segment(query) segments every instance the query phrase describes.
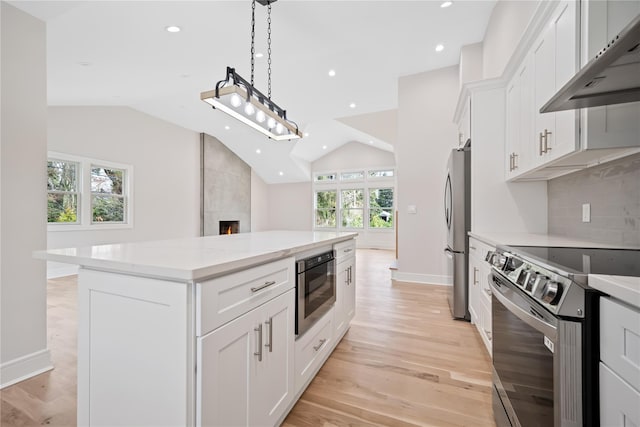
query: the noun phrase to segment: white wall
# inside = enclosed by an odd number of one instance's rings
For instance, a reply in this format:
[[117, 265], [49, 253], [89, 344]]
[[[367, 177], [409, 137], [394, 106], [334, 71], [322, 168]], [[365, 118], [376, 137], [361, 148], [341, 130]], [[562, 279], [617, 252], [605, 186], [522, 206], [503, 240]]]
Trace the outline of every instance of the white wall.
[[[377, 167], [384, 168], [391, 167], [395, 168], [396, 162], [394, 153], [382, 150], [370, 145], [356, 142], [351, 142], [342, 146], [312, 163], [312, 173], [377, 168]], [[371, 230], [364, 228], [358, 230], [357, 247], [362, 248], [395, 249], [395, 229], [387, 230]]]
[[462, 46], [460, 53], [459, 68], [459, 83], [460, 89], [466, 83], [481, 80], [483, 79], [483, 43], [482, 42], [469, 45]]
[[199, 134], [126, 107], [49, 107], [48, 150], [63, 153], [133, 165], [133, 228], [83, 231], [49, 231], [48, 236], [48, 248], [57, 248], [123, 242], [199, 236], [200, 218], [200, 161]]
[[501, 76], [507, 64], [527, 27], [538, 5], [539, 1], [517, 0], [500, 0], [496, 4], [492, 12], [483, 41], [483, 78], [487, 79]]
[[[443, 249], [447, 245], [442, 204], [443, 199], [447, 160], [451, 150], [457, 145], [457, 128], [452, 119], [455, 109], [459, 86], [458, 81], [459, 75], [458, 67], [454, 66], [399, 78], [398, 117], [397, 167], [398, 209], [398, 270], [395, 277], [399, 279], [430, 283], [449, 283], [450, 279]], [[409, 205], [417, 206], [417, 214], [410, 214], [406, 211]]]
[[46, 27], [44, 23], [2, 1], [1, 6], [1, 101], [0, 190], [2, 197], [0, 217], [1, 248], [0, 287], [1, 314], [0, 345], [0, 375], [2, 387], [52, 368], [47, 346], [46, 323], [46, 262], [33, 259], [32, 251], [46, 249], [46, 145], [47, 141], [46, 58]]
[[254, 232], [269, 230], [269, 187], [252, 168], [251, 173], [251, 231]]
[[268, 185], [268, 201], [269, 215], [268, 230], [297, 230], [308, 231], [312, 230], [312, 202], [313, 204], [311, 185], [310, 181], [301, 183], [276, 184]]

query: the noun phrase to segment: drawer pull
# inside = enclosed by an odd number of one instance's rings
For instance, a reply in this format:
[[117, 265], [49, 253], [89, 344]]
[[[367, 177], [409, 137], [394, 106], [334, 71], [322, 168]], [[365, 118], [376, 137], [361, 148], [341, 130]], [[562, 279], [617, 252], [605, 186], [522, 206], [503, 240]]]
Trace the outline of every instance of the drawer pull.
[[344, 253], [348, 253], [354, 250], [351, 248], [347, 248], [349, 249], [344, 249], [343, 251]]
[[321, 339], [318, 345], [313, 347], [314, 351], [316, 351], [316, 352], [324, 345], [327, 340], [328, 339]]
[[274, 285], [277, 282], [275, 281], [267, 281], [269, 282], [265, 282], [262, 286], [256, 287], [252, 287], [251, 290], [254, 293], [259, 291], [270, 286]]

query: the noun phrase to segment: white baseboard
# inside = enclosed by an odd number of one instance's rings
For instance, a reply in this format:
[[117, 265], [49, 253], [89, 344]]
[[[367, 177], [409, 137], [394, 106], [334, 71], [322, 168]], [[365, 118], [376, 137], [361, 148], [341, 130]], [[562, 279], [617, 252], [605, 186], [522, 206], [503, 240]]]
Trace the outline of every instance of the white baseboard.
[[60, 263], [48, 261], [47, 264], [47, 279], [49, 279], [67, 276], [74, 275], [78, 274], [78, 265]]
[[50, 356], [50, 350], [44, 349], [7, 362], [0, 365], [0, 389], [1, 389], [53, 369]]
[[452, 286], [452, 277], [450, 276], [431, 275], [427, 274], [413, 273], [402, 272], [397, 270], [391, 270], [391, 279], [398, 281], [425, 284], [448, 286]]

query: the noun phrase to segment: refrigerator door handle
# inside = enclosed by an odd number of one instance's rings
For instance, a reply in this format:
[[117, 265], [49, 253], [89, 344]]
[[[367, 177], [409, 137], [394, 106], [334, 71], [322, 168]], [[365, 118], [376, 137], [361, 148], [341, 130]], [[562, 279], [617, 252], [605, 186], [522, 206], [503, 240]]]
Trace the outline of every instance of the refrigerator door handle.
[[444, 251], [447, 256], [448, 257], [452, 259], [453, 259], [454, 251], [449, 248], [445, 248]]

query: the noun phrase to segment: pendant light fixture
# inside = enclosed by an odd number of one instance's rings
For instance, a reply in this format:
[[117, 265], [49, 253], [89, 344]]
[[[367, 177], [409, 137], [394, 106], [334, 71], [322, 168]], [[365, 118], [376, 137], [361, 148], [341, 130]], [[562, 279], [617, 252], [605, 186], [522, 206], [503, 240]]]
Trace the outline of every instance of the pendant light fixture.
[[257, 0], [261, 5], [267, 6], [268, 40], [268, 92], [266, 96], [254, 87], [255, 51], [255, 14], [256, 0], [252, 0], [251, 41], [251, 81], [249, 82], [243, 78], [232, 67], [227, 67], [226, 78], [216, 84], [215, 89], [201, 93], [201, 99], [219, 110], [224, 112], [275, 140], [288, 140], [302, 138], [302, 133], [295, 122], [287, 119], [286, 111], [280, 107], [271, 100], [271, 4], [277, 0]]

